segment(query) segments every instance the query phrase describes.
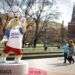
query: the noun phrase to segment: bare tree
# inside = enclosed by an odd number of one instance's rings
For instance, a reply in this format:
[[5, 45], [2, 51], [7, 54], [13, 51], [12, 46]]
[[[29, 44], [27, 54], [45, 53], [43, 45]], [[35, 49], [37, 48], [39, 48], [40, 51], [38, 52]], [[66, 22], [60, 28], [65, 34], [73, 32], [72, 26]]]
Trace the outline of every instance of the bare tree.
[[[45, 11], [45, 7], [47, 6], [51, 9], [53, 5], [54, 1], [54, 0], [51, 1], [47, 0], [37, 0], [36, 3], [37, 4], [38, 2], [39, 7], [38, 5], [38, 9], [34, 14], [33, 12], [30, 16], [30, 18], [31, 16], [34, 21], [36, 25], [36, 30], [35, 31], [33, 45], [34, 43], [34, 47], [35, 49], [36, 45], [38, 39], [39, 33], [38, 29], [39, 31], [39, 24], [42, 20], [44, 17], [46, 21], [47, 20], [52, 19], [56, 17], [56, 15], [55, 17], [56, 13], [54, 14], [51, 13], [51, 11], [48, 15], [48, 11], [49, 10]], [[46, 15], [42, 16], [44, 12], [47, 12]], [[44, 22], [44, 24], [45, 24], [45, 23]]]
[[5, 0], [5, 1], [8, 5], [10, 8], [14, 5], [15, 0]]
[[[20, 0], [22, 1], [16, 0], [5, 0], [5, 1], [10, 8], [14, 5], [16, 5], [20, 7], [23, 11], [25, 15], [26, 20], [29, 20], [27, 19], [32, 18], [30, 19], [34, 21], [36, 26], [35, 31], [34, 37], [33, 40], [34, 38], [33, 43], [35, 48], [37, 43], [38, 37], [40, 32], [39, 31], [39, 23], [42, 21], [44, 21], [43, 25], [44, 28], [45, 26], [44, 25], [46, 25], [46, 23], [50, 20], [55, 19], [53, 18], [57, 18], [57, 13], [56, 15], [57, 12], [52, 10], [52, 8], [54, 5], [55, 3], [56, 5], [55, 0]], [[48, 9], [48, 10], [45, 9], [49, 8]], [[24, 8], [25, 6], [25, 10]]]

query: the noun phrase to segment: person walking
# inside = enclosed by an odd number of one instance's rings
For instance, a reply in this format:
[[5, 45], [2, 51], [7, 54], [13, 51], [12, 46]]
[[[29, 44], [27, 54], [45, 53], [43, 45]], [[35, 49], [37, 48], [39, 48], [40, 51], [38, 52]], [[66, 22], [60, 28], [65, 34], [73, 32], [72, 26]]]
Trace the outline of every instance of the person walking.
[[67, 43], [69, 44], [68, 48], [69, 46], [68, 50], [69, 49], [68, 55], [68, 59], [70, 64], [73, 63], [74, 63], [74, 57], [73, 59], [74, 51], [74, 44], [72, 40], [71, 40]]
[[63, 43], [63, 44], [64, 56], [64, 62], [65, 64], [68, 59], [68, 55], [69, 49], [68, 51], [69, 46], [68, 48], [68, 44], [65, 40]]

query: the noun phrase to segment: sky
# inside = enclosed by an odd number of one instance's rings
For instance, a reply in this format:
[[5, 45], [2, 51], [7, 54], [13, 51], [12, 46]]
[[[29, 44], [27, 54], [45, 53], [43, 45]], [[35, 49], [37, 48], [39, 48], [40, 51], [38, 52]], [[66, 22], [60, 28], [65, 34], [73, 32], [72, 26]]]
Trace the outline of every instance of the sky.
[[57, 4], [58, 8], [61, 13], [60, 19], [59, 22], [60, 22], [64, 21], [64, 25], [67, 26], [69, 22], [70, 22], [72, 17], [71, 18], [72, 15], [73, 7], [75, 0], [57, 0]]
[[[57, 9], [60, 12], [60, 14], [61, 15], [60, 18], [56, 21], [62, 23], [62, 21], [64, 21], [64, 25], [67, 26], [68, 24], [71, 20], [72, 17], [71, 16], [72, 16], [73, 7], [75, 0], [56, 0], [56, 6], [57, 6]], [[44, 15], [47, 13], [43, 14]], [[48, 13], [49, 11], [47, 12]], [[46, 9], [48, 9], [46, 8]], [[35, 9], [34, 9], [35, 10]], [[48, 10], [49, 10], [49, 9]]]
[[[73, 7], [75, 0], [56, 0], [57, 4], [57, 7], [59, 8], [57, 8], [61, 14], [60, 19], [59, 18], [58, 22], [62, 23], [62, 21], [64, 21], [64, 25], [67, 26], [69, 22], [70, 22], [72, 17], [71, 18], [72, 15]], [[0, 9], [1, 9], [1, 8], [0, 7]]]

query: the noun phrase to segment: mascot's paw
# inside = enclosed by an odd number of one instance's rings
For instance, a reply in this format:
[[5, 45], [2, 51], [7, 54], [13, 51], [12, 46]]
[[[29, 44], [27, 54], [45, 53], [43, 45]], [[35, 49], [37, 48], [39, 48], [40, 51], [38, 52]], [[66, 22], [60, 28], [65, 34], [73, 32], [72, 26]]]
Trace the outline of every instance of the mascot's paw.
[[0, 41], [1, 45], [2, 44], [6, 42], [8, 41], [4, 39]]
[[3, 42], [4, 41], [0, 41], [1, 45]]
[[1, 41], [0, 42], [2, 44], [6, 41], [3, 40]]

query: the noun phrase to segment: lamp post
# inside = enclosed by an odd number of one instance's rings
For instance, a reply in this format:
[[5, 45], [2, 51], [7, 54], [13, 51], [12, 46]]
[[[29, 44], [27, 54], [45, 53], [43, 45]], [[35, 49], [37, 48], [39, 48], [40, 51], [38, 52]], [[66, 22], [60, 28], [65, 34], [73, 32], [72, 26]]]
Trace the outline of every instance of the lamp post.
[[62, 21], [61, 28], [61, 44], [63, 44], [64, 38], [64, 21]]

